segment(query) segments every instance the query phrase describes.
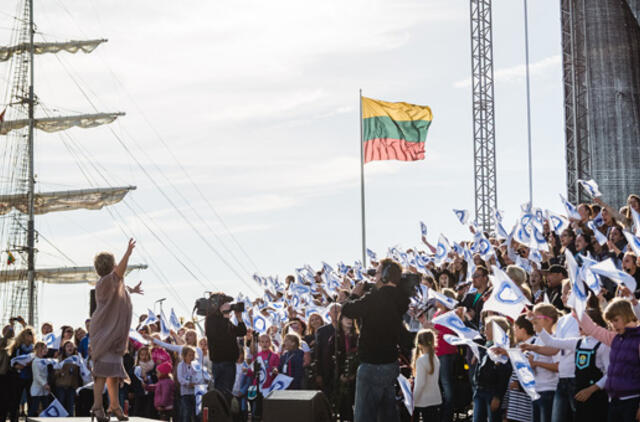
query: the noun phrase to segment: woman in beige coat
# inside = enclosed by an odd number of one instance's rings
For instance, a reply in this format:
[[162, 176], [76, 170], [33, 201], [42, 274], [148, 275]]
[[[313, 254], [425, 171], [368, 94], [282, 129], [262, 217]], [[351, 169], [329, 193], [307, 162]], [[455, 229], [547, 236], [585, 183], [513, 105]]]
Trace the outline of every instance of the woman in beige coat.
[[102, 396], [106, 382], [109, 396], [110, 407], [107, 413], [112, 413], [121, 421], [128, 420], [119, 405], [118, 392], [119, 382], [123, 380], [128, 383], [129, 379], [123, 365], [123, 356], [127, 349], [132, 316], [132, 306], [129, 293], [135, 293], [142, 294], [141, 282], [133, 288], [125, 286], [123, 279], [127, 266], [129, 258], [135, 246], [135, 241], [130, 239], [127, 249], [120, 262], [116, 266], [113, 254], [106, 252], [98, 253], [94, 259], [94, 266], [100, 278], [95, 288], [97, 307], [91, 318], [90, 333], [90, 352], [93, 363], [94, 387], [94, 405], [92, 409], [92, 420], [94, 415], [99, 422], [109, 422], [109, 416], [104, 414]]

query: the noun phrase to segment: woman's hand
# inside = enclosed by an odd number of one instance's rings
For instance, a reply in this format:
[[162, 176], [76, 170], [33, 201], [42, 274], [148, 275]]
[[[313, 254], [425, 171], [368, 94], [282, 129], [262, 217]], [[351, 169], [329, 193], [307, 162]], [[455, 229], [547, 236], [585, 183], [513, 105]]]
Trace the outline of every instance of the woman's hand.
[[491, 401], [490, 406], [492, 412], [496, 412], [500, 407], [500, 399], [497, 397], [493, 397]]
[[134, 287], [132, 288], [128, 286], [127, 285], [128, 292], [131, 294], [138, 294], [143, 295], [144, 293], [141, 287], [142, 280]]
[[575, 395], [575, 399], [580, 402], [586, 402], [591, 396], [595, 391], [597, 391], [598, 387], [595, 384], [589, 387], [588, 387], [581, 390]]
[[528, 359], [531, 367], [533, 370], [536, 366], [536, 363], [533, 356], [531, 355], [527, 356]]
[[132, 238], [130, 238], [129, 241], [126, 253], [126, 255], [131, 255], [132, 252], [136, 245], [136, 241]]

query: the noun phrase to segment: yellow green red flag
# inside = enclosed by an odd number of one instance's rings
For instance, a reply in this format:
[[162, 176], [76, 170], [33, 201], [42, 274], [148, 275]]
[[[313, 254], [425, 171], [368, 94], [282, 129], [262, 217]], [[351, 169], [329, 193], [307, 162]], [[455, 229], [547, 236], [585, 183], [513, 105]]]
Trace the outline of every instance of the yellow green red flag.
[[413, 161], [424, 159], [425, 151], [425, 143], [427, 132], [433, 117], [430, 107], [411, 104], [404, 102], [389, 102], [362, 97], [362, 113], [364, 152], [364, 163], [379, 160], [390, 160]]

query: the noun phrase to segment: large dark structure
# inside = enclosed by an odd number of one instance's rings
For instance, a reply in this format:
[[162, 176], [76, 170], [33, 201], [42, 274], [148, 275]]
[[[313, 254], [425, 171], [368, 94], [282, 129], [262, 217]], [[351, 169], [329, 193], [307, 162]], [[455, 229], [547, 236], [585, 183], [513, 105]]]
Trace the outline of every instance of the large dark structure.
[[628, 193], [640, 193], [640, 0], [561, 0], [563, 71], [565, 102], [567, 180], [568, 199], [574, 203], [589, 200], [589, 196], [576, 183], [577, 179], [595, 179], [604, 195], [604, 200], [616, 207], [624, 206]]

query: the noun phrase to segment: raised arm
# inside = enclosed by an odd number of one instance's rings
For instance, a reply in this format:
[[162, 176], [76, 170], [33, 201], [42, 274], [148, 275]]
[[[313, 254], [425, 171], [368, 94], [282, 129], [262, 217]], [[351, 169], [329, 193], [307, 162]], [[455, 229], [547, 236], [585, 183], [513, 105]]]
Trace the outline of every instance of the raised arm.
[[[586, 335], [591, 336], [597, 340], [610, 347], [612, 342], [616, 335], [615, 333], [597, 325], [593, 322], [586, 312], [582, 314], [582, 318], [579, 322], [580, 327]], [[574, 315], [575, 318], [575, 312]]]
[[[544, 345], [549, 347], [555, 349], [557, 354], [558, 349], [575, 350], [579, 338], [574, 338], [560, 339], [552, 336], [543, 328], [538, 335], [542, 341]], [[546, 354], [545, 352], [541, 354]]]
[[129, 241], [127, 249], [121, 260], [115, 268], [114, 271], [120, 278], [123, 278], [126, 271], [129, 259], [134, 248], [135, 248], [136, 243], [132, 237]]

